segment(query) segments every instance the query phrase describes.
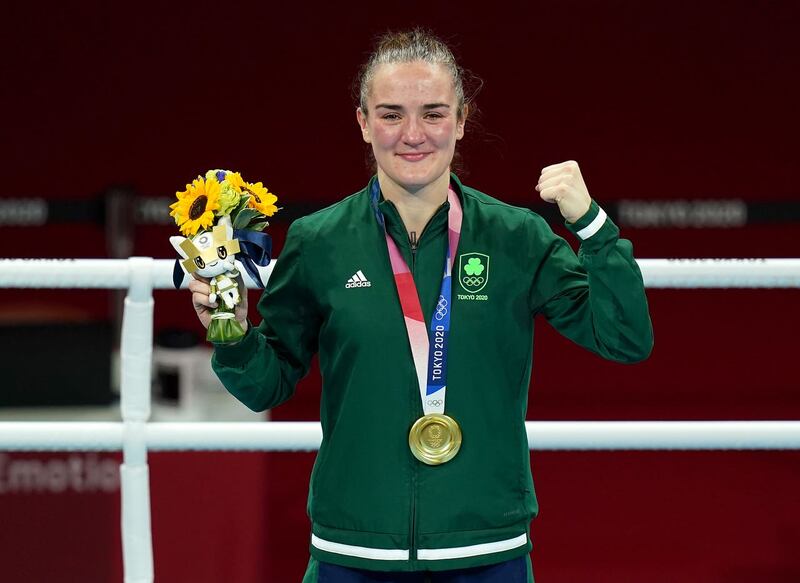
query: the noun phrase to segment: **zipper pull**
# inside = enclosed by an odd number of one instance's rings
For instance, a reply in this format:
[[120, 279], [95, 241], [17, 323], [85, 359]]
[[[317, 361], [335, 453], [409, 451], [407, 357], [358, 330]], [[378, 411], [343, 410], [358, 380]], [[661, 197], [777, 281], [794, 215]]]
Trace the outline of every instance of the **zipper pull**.
[[409, 239], [412, 253], [415, 253], [417, 249], [417, 238], [416, 231], [411, 231], [409, 234]]

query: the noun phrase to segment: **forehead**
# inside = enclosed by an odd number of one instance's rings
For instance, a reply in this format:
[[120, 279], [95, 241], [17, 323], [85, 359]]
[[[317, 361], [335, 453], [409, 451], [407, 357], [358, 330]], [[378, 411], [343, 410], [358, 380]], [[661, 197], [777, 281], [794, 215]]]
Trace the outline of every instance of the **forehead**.
[[376, 68], [370, 88], [369, 99], [375, 103], [409, 104], [418, 103], [455, 103], [455, 89], [451, 75], [443, 65], [434, 64], [418, 61], [418, 62], [382, 64]]

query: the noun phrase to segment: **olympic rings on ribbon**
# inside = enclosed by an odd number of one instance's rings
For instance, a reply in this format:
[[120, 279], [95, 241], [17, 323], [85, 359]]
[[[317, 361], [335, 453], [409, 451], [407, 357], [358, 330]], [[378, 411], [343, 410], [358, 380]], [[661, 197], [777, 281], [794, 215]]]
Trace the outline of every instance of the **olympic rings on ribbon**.
[[435, 318], [438, 320], [442, 320], [446, 315], [448, 311], [447, 306], [448, 302], [444, 297], [440, 296], [439, 300], [436, 307]]

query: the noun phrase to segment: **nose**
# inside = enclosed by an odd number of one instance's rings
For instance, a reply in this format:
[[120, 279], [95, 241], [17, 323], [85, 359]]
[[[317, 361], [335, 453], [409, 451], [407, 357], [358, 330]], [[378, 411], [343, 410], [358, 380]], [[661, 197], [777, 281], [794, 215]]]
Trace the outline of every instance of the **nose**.
[[425, 139], [424, 129], [420, 120], [416, 119], [413, 115], [406, 119], [403, 135], [403, 140], [408, 146], [416, 147], [424, 143]]

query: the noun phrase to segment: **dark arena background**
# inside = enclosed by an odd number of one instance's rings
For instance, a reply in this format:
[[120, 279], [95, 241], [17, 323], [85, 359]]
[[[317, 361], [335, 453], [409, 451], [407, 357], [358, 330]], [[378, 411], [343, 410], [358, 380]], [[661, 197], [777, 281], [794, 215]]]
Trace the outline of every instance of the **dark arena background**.
[[[5, 258], [173, 257], [168, 204], [189, 179], [209, 168], [232, 168], [266, 183], [283, 207], [270, 226], [278, 257], [289, 221], [361, 189], [369, 177], [366, 149], [356, 125], [352, 83], [376, 33], [426, 25], [452, 45], [463, 64], [484, 82], [461, 149], [463, 182], [513, 204], [541, 211], [559, 235], [569, 236], [554, 211], [533, 190], [542, 166], [569, 159], [578, 160], [590, 192], [633, 242], [636, 258], [794, 258], [800, 256], [800, 200], [797, 179], [800, 88], [799, 4], [787, 1], [654, 2], [569, 0], [557, 2], [451, 3], [254, 3], [248, 7], [213, 3], [17, 3], [4, 7], [0, 211], [0, 240]], [[533, 452], [532, 465], [541, 511], [532, 528], [534, 573], [538, 582], [795, 583], [800, 580], [800, 457], [798, 451], [614, 452]], [[791, 420], [800, 418], [799, 290], [653, 290], [647, 291], [655, 333], [655, 351], [645, 364], [626, 366], [606, 362], [569, 343], [541, 321], [537, 328], [528, 418], [532, 420]], [[304, 504], [314, 453], [150, 453], [153, 542], [157, 582], [299, 582], [308, 559], [309, 529]], [[122, 581], [118, 453], [0, 453], [0, 582], [100, 583]], [[117, 376], [120, 294], [99, 290], [3, 290], [0, 305], [0, 420], [119, 420]], [[209, 354], [187, 292], [155, 292], [154, 420], [253, 419], [225, 394], [204, 395], [203, 407], [192, 408], [179, 388]], [[289, 402], [270, 412], [271, 420], [319, 420], [320, 378], [315, 366]]]

